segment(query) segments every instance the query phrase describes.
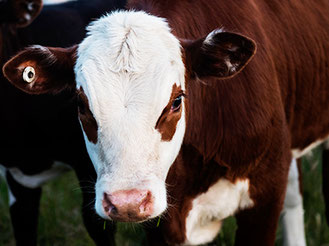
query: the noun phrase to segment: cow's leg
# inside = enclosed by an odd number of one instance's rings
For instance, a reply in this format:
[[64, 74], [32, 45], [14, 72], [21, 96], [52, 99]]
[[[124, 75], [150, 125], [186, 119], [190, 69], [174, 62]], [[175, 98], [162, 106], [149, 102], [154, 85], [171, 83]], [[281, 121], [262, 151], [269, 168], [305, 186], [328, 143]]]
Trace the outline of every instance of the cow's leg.
[[95, 200], [95, 193], [94, 189], [96, 177], [96, 174], [91, 163], [87, 163], [89, 167], [84, 166], [83, 168], [75, 169], [79, 182], [82, 192], [83, 197], [82, 212], [83, 220], [86, 228], [90, 236], [94, 241], [96, 245], [101, 246], [108, 246], [115, 245], [115, 241], [114, 237], [115, 231], [115, 226], [112, 222], [108, 221], [104, 224], [105, 220], [104, 220], [96, 214], [94, 206]]
[[305, 246], [306, 244], [304, 228], [304, 218], [303, 201], [300, 189], [299, 180], [299, 174], [296, 160], [293, 158], [290, 168], [289, 172], [287, 190], [285, 199], [284, 204], [284, 208], [282, 213], [283, 217], [282, 221], [283, 225], [284, 246]]
[[322, 154], [322, 179], [323, 177], [322, 184], [323, 193], [325, 204], [325, 213], [326, 217], [327, 225], [329, 225], [329, 141], [327, 141], [324, 145], [324, 146]]
[[12, 176], [8, 170], [6, 173], [6, 178], [8, 186], [10, 207], [10, 214], [17, 246], [23, 245], [26, 246], [32, 246], [37, 245], [37, 228], [38, 222], [39, 208], [41, 193], [41, 188], [36, 188], [32, 189], [25, 187], [18, 183], [16, 181]]
[[282, 201], [276, 196], [279, 200], [272, 199], [272, 202], [269, 202], [265, 205], [254, 207], [240, 212], [236, 215], [238, 228], [236, 232], [236, 237], [235, 246], [272, 246], [274, 245], [277, 226], [280, 214], [282, 207]]

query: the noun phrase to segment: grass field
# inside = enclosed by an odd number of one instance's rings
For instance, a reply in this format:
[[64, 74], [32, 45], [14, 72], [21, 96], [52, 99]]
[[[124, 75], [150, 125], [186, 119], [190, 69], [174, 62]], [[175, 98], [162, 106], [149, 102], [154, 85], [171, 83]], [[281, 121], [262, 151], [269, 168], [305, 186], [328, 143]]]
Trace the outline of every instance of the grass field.
[[[72, 172], [64, 175], [60, 178], [51, 182], [44, 187], [41, 203], [39, 223], [39, 246], [84, 246], [93, 245], [92, 241], [89, 237], [84, 228], [80, 214], [81, 195], [77, 180]], [[309, 246], [329, 246], [329, 229], [325, 222], [324, 211], [324, 205], [321, 190], [321, 172], [320, 149], [316, 149], [312, 157], [303, 160], [304, 196], [305, 220], [305, 225], [307, 240]], [[0, 177], [0, 246], [15, 246], [12, 232], [8, 210], [7, 188], [4, 182]], [[144, 245], [143, 241], [145, 236], [141, 228], [127, 224], [120, 224], [116, 236], [117, 246], [135, 246]], [[224, 228], [218, 237], [216, 242], [218, 246], [230, 246], [234, 244], [234, 235], [236, 226], [234, 218], [229, 218], [224, 223]], [[278, 228], [276, 245], [282, 245], [282, 235], [281, 228]]]

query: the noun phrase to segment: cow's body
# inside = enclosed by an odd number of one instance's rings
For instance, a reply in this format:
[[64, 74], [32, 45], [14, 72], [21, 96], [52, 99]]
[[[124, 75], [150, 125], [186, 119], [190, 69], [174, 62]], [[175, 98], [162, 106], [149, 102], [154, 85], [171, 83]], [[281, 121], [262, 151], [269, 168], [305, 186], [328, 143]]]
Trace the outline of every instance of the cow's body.
[[[1, 74], [0, 81], [0, 112], [1, 116], [0, 129], [0, 162], [5, 168], [10, 197], [10, 209], [15, 236], [18, 245], [34, 245], [36, 241], [36, 230], [39, 202], [41, 191], [41, 185], [50, 179], [55, 177], [64, 171], [68, 170], [68, 166], [57, 163], [62, 162], [69, 164], [75, 171], [83, 191], [83, 211], [84, 221], [90, 234], [98, 245], [107, 245], [113, 243], [111, 233], [104, 232], [102, 223], [87, 204], [92, 203], [93, 197], [89, 187], [95, 174], [85, 149], [79, 123], [77, 120], [76, 103], [69, 94], [63, 94], [58, 97], [50, 96], [31, 96], [21, 92], [11, 85]], [[123, 8], [125, 1], [92, 1], [85, 0], [55, 5], [45, 6], [42, 12], [31, 25], [23, 29], [17, 29], [14, 23], [2, 23], [0, 31], [0, 59], [1, 65], [23, 47], [34, 44], [69, 46], [81, 41], [85, 34], [85, 28], [89, 21], [100, 16], [106, 12], [118, 8]]]
[[[57, 92], [68, 87], [76, 89], [79, 100], [79, 117], [84, 133], [86, 145], [98, 175], [96, 186], [96, 212], [104, 218], [125, 221], [141, 221], [158, 216], [168, 207], [159, 228], [150, 229], [150, 241], [152, 245], [195, 245], [210, 242], [219, 231], [223, 219], [235, 213], [237, 220], [236, 245], [273, 245], [278, 218], [284, 202], [288, 174], [293, 152], [295, 158], [309, 146], [328, 137], [329, 133], [327, 110], [329, 92], [328, 75], [329, 3], [323, 0], [317, 2], [273, 1], [258, 0], [254, 1], [177, 1], [131, 0], [128, 5], [129, 9], [143, 11], [119, 12], [102, 18], [89, 26], [89, 35], [77, 48], [63, 49], [34, 47], [26, 50], [10, 61], [4, 68], [7, 77], [19, 88], [29, 93], [38, 94]], [[36, 68], [29, 81], [21, 74], [32, 67]], [[291, 183], [297, 179], [295, 161], [290, 171]], [[65, 72], [64, 82], [56, 83], [57, 73]], [[169, 24], [171, 31], [164, 20], [155, 16], [163, 17]], [[303, 215], [299, 205], [297, 215]], [[290, 206], [291, 199], [287, 199], [285, 203]], [[49, 83], [44, 83], [45, 78], [49, 79]], [[76, 78], [74, 83], [73, 66]]]
[[[180, 154], [170, 171], [167, 181], [173, 189], [169, 194], [174, 197], [172, 204], [180, 197], [177, 208], [169, 212], [168, 218], [182, 218], [178, 220], [170, 220], [169, 225], [164, 222], [163, 228], [166, 241], [173, 243], [191, 241], [189, 233], [193, 225], [189, 224], [192, 219], [195, 204], [208, 190], [209, 194], [224, 177], [234, 183], [241, 179], [248, 177], [250, 185], [249, 192], [256, 208], [259, 199], [265, 204], [266, 200], [280, 207], [280, 191], [286, 183], [285, 179], [289, 161], [290, 149], [303, 150], [313, 143], [325, 141], [329, 134], [329, 82], [329, 70], [328, 65], [329, 41], [329, 5], [327, 1], [313, 2], [283, 1], [240, 1], [236, 2], [220, 1], [202, 1], [194, 2], [182, 1], [174, 4], [170, 0], [162, 5], [151, 1], [132, 1], [132, 8], [144, 10], [167, 19], [175, 35], [180, 38], [191, 39], [203, 36], [218, 27], [243, 34], [255, 40], [258, 48], [257, 53], [251, 62], [239, 76], [229, 80], [219, 81], [214, 78], [188, 84], [188, 121], [183, 146]], [[269, 237], [258, 227], [274, 226], [276, 219], [271, 220], [271, 214], [262, 214], [267, 221], [263, 223], [257, 220], [254, 210], [237, 214], [239, 228], [237, 234], [248, 240], [256, 232], [255, 238]], [[204, 230], [209, 230], [210, 235], [215, 235], [219, 227], [213, 220], [222, 218], [219, 210], [212, 213], [198, 215], [209, 220], [208, 224], [200, 219], [195, 225], [200, 231], [196, 235], [205, 235]], [[244, 220], [255, 220], [255, 225], [244, 228], [247, 232], [241, 233]], [[302, 151], [293, 151], [295, 158], [299, 157]], [[232, 195], [228, 185], [227, 190], [231, 194], [223, 201], [228, 201]], [[212, 195], [214, 201], [221, 197]], [[249, 241], [237, 240], [242, 244]], [[230, 211], [227, 215], [231, 215], [234, 211]], [[198, 223], [204, 224], [198, 228]], [[207, 168], [203, 165], [213, 166]]]

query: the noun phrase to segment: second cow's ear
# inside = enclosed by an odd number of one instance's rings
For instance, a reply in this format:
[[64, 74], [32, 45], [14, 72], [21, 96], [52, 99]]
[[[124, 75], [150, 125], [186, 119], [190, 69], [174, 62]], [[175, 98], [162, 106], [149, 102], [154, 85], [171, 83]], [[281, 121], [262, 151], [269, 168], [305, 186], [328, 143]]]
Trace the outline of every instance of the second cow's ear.
[[43, 1], [41, 0], [0, 0], [0, 22], [5, 22], [8, 24], [13, 24], [17, 26], [18, 27], [24, 27], [30, 24], [39, 14], [42, 8], [42, 5]]
[[223, 79], [230, 78], [234, 76], [242, 70], [247, 65], [254, 55], [256, 51], [256, 43], [251, 39], [241, 35], [228, 32], [224, 32], [220, 29], [216, 29], [207, 36], [198, 40], [191, 41], [187, 40], [182, 41], [182, 45], [184, 49], [187, 68], [189, 74], [192, 78], [196, 76], [200, 78], [204, 77], [211, 76]]
[[77, 45], [69, 48], [56, 48], [37, 46], [32, 46], [19, 53], [5, 64], [3, 68], [3, 72], [6, 78], [14, 85], [20, 89], [30, 94], [43, 94], [48, 93], [55, 94], [67, 88], [71, 88], [75, 87], [75, 83], [74, 66], [76, 58]]

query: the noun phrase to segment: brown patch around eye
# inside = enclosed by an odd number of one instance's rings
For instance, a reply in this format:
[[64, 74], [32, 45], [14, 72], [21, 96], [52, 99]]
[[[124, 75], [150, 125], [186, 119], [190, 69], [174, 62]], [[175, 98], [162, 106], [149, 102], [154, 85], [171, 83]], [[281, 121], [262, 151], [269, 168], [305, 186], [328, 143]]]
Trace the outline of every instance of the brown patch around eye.
[[183, 95], [183, 90], [182, 92], [181, 86], [177, 86], [175, 83], [172, 88], [172, 91], [171, 96], [169, 102], [165, 108], [163, 110], [156, 124], [155, 128], [159, 131], [161, 135], [161, 139], [164, 141], [171, 141], [176, 131], [176, 127], [178, 122], [181, 117], [182, 111], [182, 107], [180, 106], [179, 110], [172, 111], [172, 106], [176, 98]]
[[98, 136], [97, 132], [98, 130], [98, 126], [96, 121], [89, 107], [89, 104], [88, 99], [83, 90], [81, 86], [78, 92], [78, 108], [79, 118], [82, 124], [83, 129], [89, 141], [95, 144], [97, 143]]

